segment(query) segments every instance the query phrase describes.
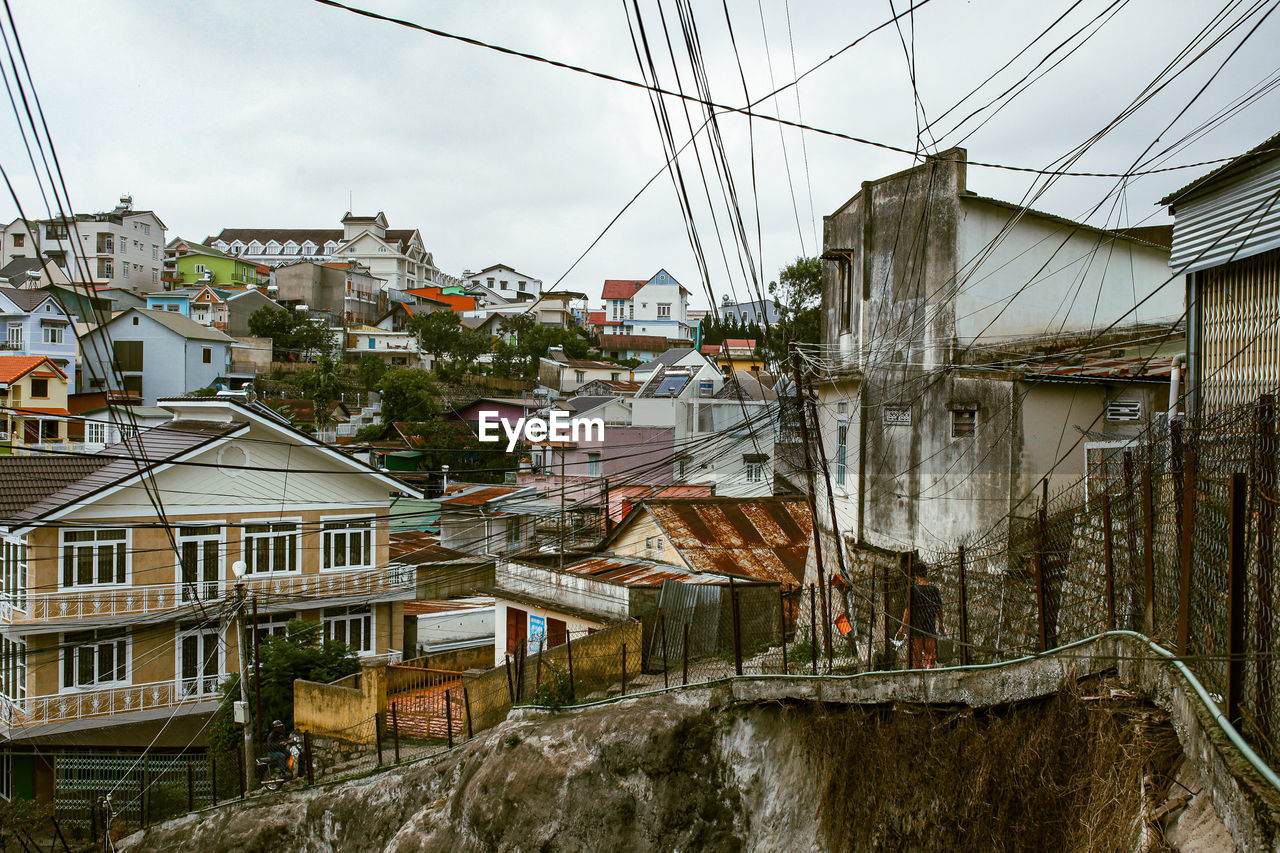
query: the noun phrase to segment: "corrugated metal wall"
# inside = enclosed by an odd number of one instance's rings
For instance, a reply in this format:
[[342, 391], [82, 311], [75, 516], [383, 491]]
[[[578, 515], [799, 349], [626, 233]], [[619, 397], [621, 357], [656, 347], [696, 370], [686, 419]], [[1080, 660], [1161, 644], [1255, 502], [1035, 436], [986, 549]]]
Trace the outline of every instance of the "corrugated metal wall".
[[1195, 272], [1233, 260], [1240, 260], [1280, 247], [1280, 158], [1276, 158], [1241, 175], [1217, 190], [1184, 205], [1176, 205], [1173, 244], [1170, 266], [1178, 271]]
[[1200, 400], [1205, 413], [1254, 401], [1259, 394], [1273, 392], [1280, 386], [1280, 250], [1273, 250], [1264, 254], [1205, 270], [1197, 274], [1194, 291], [1199, 301], [1202, 324], [1199, 351]]

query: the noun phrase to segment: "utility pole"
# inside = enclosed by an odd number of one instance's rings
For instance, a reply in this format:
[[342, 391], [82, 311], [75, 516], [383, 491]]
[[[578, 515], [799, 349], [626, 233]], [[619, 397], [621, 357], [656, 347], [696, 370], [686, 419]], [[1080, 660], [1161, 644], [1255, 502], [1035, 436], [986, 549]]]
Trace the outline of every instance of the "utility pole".
[[[821, 608], [823, 613], [823, 635], [829, 668], [832, 658], [832, 644], [830, 630], [829, 610], [827, 603], [826, 578], [822, 552], [820, 527], [816, 501], [816, 485], [810, 449], [807, 421], [807, 410], [804, 399], [803, 383], [800, 358], [798, 351], [792, 342], [790, 346], [794, 377], [797, 413], [804, 456], [807, 485], [807, 500], [811, 514], [813, 542]], [[818, 617], [814, 614], [814, 622]]]
[[255, 766], [253, 752], [253, 729], [247, 681], [249, 672], [245, 608], [246, 600], [246, 589], [243, 578], [248, 566], [242, 561], [236, 561], [232, 567], [236, 580], [235, 586], [238, 617], [238, 646], [241, 704], [244, 710], [244, 722], [243, 726], [244, 738], [244, 790], [249, 791], [252, 787]]

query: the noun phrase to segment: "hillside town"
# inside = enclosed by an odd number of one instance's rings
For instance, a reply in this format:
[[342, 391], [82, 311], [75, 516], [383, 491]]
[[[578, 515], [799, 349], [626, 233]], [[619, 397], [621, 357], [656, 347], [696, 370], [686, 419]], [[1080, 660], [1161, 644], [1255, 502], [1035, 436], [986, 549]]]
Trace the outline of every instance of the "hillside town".
[[[1156, 211], [1120, 219], [1005, 192], [998, 153], [922, 129], [892, 167], [829, 170], [813, 231], [765, 258], [735, 195], [757, 179], [708, 136], [696, 146], [710, 217], [672, 132], [671, 92], [656, 70], [645, 75], [689, 245], [643, 240], [588, 272], [531, 251], [497, 222], [473, 223], [486, 238], [464, 243], [362, 190], [350, 207], [256, 202], [234, 217], [156, 186], [71, 202], [58, 165], [34, 178], [50, 205], [11, 189], [14, 209], [0, 242], [0, 702], [0, 849], [572, 849], [1233, 850], [1280, 849], [1280, 677], [1276, 507], [1280, 502], [1280, 133], [1227, 134], [1211, 121], [1189, 133], [1223, 156], [1120, 164], [1118, 197]], [[1116, 177], [1062, 161], [1033, 172], [1036, 180]], [[17, 111], [22, 138], [54, 152], [50, 127]], [[715, 100], [701, 87], [683, 103], [715, 123]], [[31, 70], [10, 57], [13, 85], [35, 93]], [[422, 27], [360, 11], [374, 27]], [[674, 4], [691, 41], [692, 4]], [[701, 73], [699, 49], [680, 56]]]

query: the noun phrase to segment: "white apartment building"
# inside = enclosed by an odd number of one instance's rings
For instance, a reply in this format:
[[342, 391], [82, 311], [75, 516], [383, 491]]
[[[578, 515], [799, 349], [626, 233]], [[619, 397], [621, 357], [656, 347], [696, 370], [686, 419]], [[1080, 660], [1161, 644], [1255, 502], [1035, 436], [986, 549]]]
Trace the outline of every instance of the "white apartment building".
[[486, 268], [478, 272], [464, 271], [463, 279], [471, 289], [483, 288], [509, 302], [522, 301], [536, 299], [542, 293], [542, 281], [520, 272], [507, 265], [497, 264]]
[[349, 212], [343, 216], [341, 229], [281, 229], [229, 228], [204, 240], [205, 244], [232, 255], [274, 266], [306, 260], [323, 263], [355, 261], [369, 268], [374, 277], [386, 280], [388, 289], [402, 291], [433, 285], [444, 286], [463, 284], [462, 279], [442, 273], [435, 264], [432, 254], [425, 249], [420, 232], [416, 229], [390, 229], [385, 214], [380, 212], [373, 216], [357, 216]]
[[689, 291], [663, 268], [647, 280], [605, 280], [602, 292], [607, 323], [621, 334], [662, 336], [670, 340], [691, 340], [688, 310]]
[[113, 211], [93, 214], [80, 214], [66, 220], [59, 218], [29, 222], [14, 220], [4, 229], [2, 250], [7, 260], [23, 257], [50, 259], [62, 269], [71, 281], [89, 283], [142, 293], [161, 289], [160, 277], [163, 267], [166, 225], [152, 210], [133, 210], [133, 197], [124, 194]]

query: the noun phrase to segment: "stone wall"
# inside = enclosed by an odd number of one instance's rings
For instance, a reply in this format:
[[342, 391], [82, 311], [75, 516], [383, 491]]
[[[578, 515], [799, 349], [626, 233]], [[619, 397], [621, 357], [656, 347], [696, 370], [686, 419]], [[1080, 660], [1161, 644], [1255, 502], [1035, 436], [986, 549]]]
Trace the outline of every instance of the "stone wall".
[[337, 737], [357, 743], [372, 743], [374, 737], [372, 725], [362, 725], [383, 712], [386, 706], [386, 669], [384, 664], [364, 665], [360, 674], [342, 679], [340, 683], [324, 684], [297, 679], [294, 683], [294, 724], [296, 729], [316, 735]]

